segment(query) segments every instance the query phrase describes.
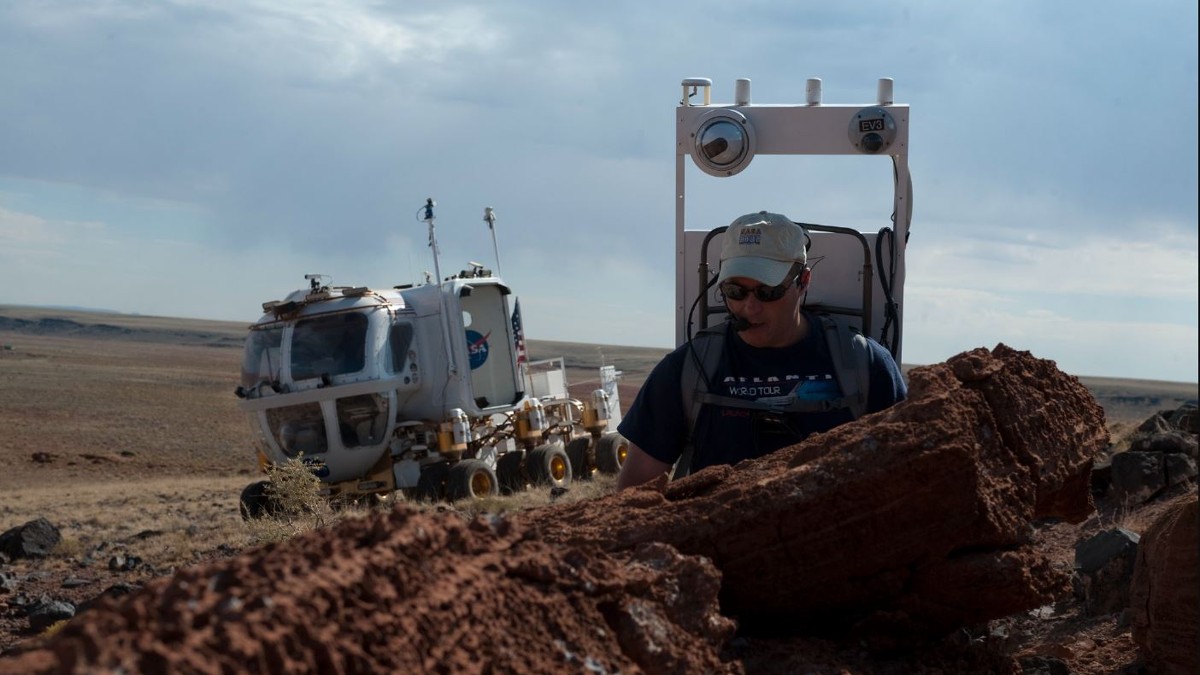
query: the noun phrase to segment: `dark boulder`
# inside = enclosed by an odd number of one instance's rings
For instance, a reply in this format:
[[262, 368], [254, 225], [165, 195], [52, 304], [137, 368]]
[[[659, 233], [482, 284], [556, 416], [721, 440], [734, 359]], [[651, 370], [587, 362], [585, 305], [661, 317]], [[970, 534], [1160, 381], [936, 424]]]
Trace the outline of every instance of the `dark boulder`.
[[39, 558], [46, 557], [60, 543], [62, 538], [58, 529], [44, 518], [39, 518], [16, 527], [12, 528], [0, 535], [0, 552], [12, 560], [23, 558]]
[[30, 628], [33, 632], [42, 632], [56, 623], [70, 619], [75, 615], [75, 606], [69, 602], [54, 600], [48, 600], [34, 604], [26, 610]]
[[1078, 543], [1075, 548], [1075, 562], [1076, 574], [1073, 580], [1076, 594], [1083, 600], [1085, 611], [1091, 615], [1109, 614], [1123, 610], [1129, 605], [1129, 589], [1137, 554], [1139, 535], [1128, 530], [1118, 528], [1099, 533]]

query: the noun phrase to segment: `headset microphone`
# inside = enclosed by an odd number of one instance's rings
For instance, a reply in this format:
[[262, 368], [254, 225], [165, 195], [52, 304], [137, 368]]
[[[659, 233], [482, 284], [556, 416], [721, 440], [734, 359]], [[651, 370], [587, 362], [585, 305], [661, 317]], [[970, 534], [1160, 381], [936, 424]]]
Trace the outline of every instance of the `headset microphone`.
[[732, 327], [735, 332], [742, 332], [749, 329], [751, 327], [751, 323], [746, 319], [731, 312], [730, 314]]

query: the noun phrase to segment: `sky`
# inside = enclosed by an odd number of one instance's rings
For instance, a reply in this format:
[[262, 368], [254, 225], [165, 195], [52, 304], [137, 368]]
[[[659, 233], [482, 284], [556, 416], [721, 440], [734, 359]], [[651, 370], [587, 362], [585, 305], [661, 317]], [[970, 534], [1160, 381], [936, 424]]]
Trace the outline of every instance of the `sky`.
[[[911, 105], [910, 154], [914, 199], [904, 292], [903, 362], [932, 364], [969, 349], [1005, 344], [1054, 361], [1070, 374], [1192, 382], [1198, 380], [1197, 7], [1194, 0], [921, 2], [757, 0], [737, 2], [450, 2], [341, 0], [30, 0], [0, 3], [0, 304], [83, 307], [149, 315], [254, 322], [262, 304], [305, 286], [305, 273], [327, 274], [335, 285], [384, 287], [417, 281], [435, 268], [420, 207], [434, 197], [442, 276], [476, 261], [497, 269], [517, 294], [529, 339], [672, 348], [674, 344], [674, 114], [684, 77], [712, 78], [714, 103], [732, 102], [736, 78], [750, 78], [755, 103], [802, 103], [807, 78], [822, 78], [825, 104], [872, 103], [879, 77], [893, 77], [896, 102]], [[689, 164], [689, 228], [723, 226], [740, 214], [767, 209], [804, 221], [875, 230], [889, 223], [892, 170], [883, 158], [760, 158], [735, 178], [710, 179]], [[485, 206], [496, 209], [495, 244], [482, 218]]]

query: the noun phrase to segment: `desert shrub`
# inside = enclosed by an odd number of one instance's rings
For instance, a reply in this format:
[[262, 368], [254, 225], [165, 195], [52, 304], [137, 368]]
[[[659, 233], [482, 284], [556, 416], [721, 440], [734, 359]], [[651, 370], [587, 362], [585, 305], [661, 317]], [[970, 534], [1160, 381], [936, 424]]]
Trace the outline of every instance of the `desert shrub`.
[[271, 542], [283, 540], [307, 531], [331, 525], [338, 520], [338, 515], [325, 495], [321, 493], [322, 483], [314, 473], [312, 465], [304, 463], [301, 456], [281, 464], [273, 465], [267, 469], [268, 491], [272, 505], [266, 516], [248, 521], [248, 525], [254, 536], [259, 542]]
[[312, 470], [312, 466], [303, 462], [301, 456], [282, 464], [274, 465], [268, 469], [267, 477], [270, 484], [270, 491], [278, 516], [291, 519], [315, 519], [318, 526], [326, 524], [332, 520], [334, 513], [326, 497], [321, 494], [322, 483]]

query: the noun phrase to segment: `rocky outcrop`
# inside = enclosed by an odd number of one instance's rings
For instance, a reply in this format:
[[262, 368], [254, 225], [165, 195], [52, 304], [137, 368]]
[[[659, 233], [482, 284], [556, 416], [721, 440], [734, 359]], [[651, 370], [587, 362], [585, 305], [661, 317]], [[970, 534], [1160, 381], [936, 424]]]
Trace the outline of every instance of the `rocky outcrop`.
[[1140, 541], [1131, 590], [1132, 632], [1137, 645], [1158, 672], [1188, 674], [1200, 672], [1200, 546], [1200, 503], [1193, 493], [1178, 498], [1145, 532]]
[[1079, 381], [1058, 371], [1054, 364], [1001, 345], [994, 350], [978, 349], [911, 372], [909, 401], [738, 467], [714, 467], [672, 484], [660, 484], [595, 501], [541, 510], [529, 516], [546, 540], [576, 545], [592, 543], [611, 551], [655, 540], [711, 559], [723, 575], [721, 608], [744, 624], [808, 626], [824, 631], [857, 624], [873, 633], [915, 630], [940, 632], [1035, 607], [1069, 591], [1069, 566], [1056, 567], [1029, 545], [1030, 522], [1050, 517], [1079, 522], [1093, 511], [1089, 487], [1092, 457], [1108, 444], [1103, 411]]
[[1200, 472], [1197, 462], [1200, 458], [1196, 432], [1198, 416], [1196, 403], [1186, 403], [1173, 411], [1168, 410], [1155, 413], [1141, 423], [1129, 436], [1127, 447], [1108, 456], [1101, 455], [1092, 476], [1093, 494], [1098, 498], [1111, 496], [1128, 508], [1153, 501], [1173, 491], [1177, 486], [1193, 483]]
[[402, 506], [392, 513], [344, 522], [332, 531], [317, 531], [241, 557], [183, 570], [124, 598], [104, 600], [60, 631], [47, 645], [0, 663], [0, 673], [160, 672], [164, 673], [275, 672], [365, 673], [402, 672], [738, 672], [737, 664], [723, 664], [717, 654], [735, 626], [717, 612], [718, 573], [705, 559], [685, 556], [661, 544], [647, 544], [616, 554], [549, 545], [531, 539], [519, 524], [504, 519], [464, 521], [453, 513], [423, 514]]
[[584, 502], [464, 523], [451, 513], [420, 514], [407, 508], [359, 519], [238, 557], [181, 571], [122, 599], [103, 600], [43, 645], [0, 665], [0, 673], [81, 672], [120, 668], [132, 672], [296, 671], [305, 672], [738, 672], [742, 664], [720, 660], [737, 618], [751, 632], [762, 627], [823, 634], [851, 629], [883, 646], [1036, 607], [1069, 591], [1069, 565], [1048, 560], [1032, 544], [1031, 523], [1046, 517], [1078, 521], [1092, 512], [1088, 478], [1092, 457], [1107, 444], [1103, 413], [1082, 385], [1050, 363], [1000, 345], [994, 350], [979, 349], [910, 373], [910, 400], [761, 459]]

